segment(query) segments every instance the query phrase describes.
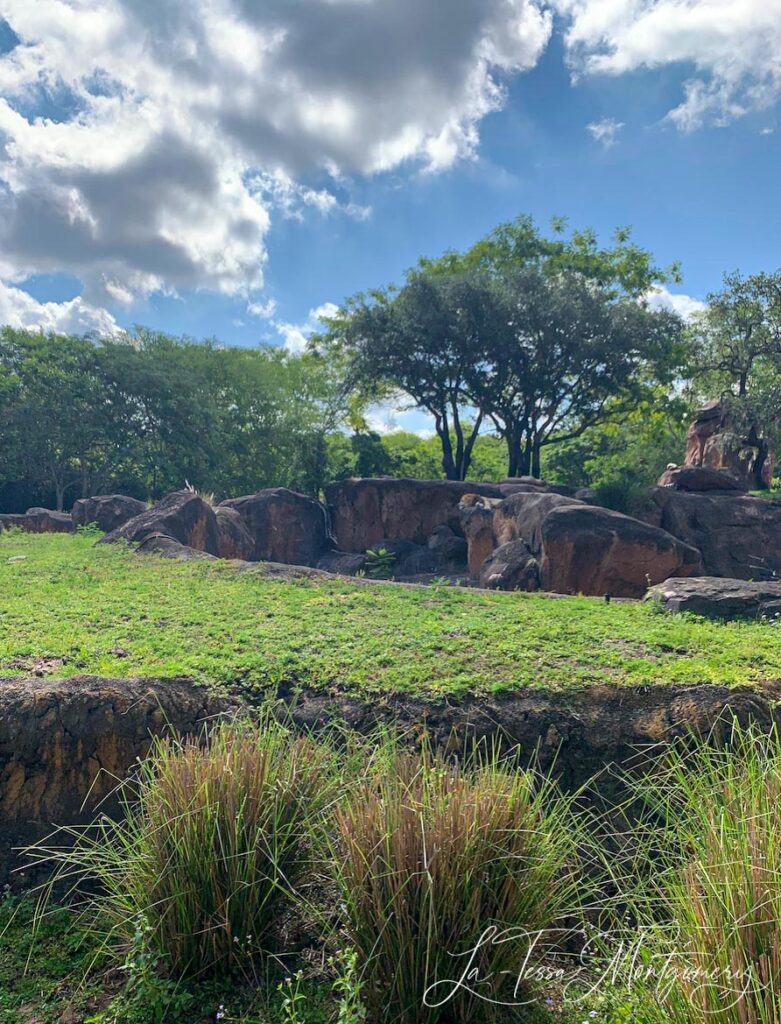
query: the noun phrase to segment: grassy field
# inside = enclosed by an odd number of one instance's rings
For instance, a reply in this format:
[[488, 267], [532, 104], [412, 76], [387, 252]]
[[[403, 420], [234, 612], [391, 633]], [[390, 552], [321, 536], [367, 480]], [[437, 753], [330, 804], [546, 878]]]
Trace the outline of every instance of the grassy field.
[[0, 676], [21, 674], [186, 677], [246, 692], [259, 692], [271, 684], [290, 683], [376, 694], [390, 691], [427, 696], [509, 690], [524, 686], [559, 688], [609, 682], [630, 686], [670, 683], [748, 684], [781, 678], [781, 629], [764, 623], [713, 623], [688, 616], [671, 617], [650, 604], [610, 603], [591, 598], [552, 598], [541, 595], [491, 593], [440, 586], [420, 588], [330, 580], [283, 580], [265, 577], [261, 568], [242, 574], [226, 563], [182, 562], [137, 556], [122, 547], [95, 546], [96, 534], [26, 535], [13, 531], [0, 535]]

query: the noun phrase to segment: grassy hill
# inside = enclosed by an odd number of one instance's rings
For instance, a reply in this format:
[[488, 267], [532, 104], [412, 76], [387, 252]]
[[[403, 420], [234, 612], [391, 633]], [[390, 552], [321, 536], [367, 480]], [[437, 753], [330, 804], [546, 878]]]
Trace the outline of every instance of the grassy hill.
[[185, 677], [249, 693], [285, 682], [368, 694], [393, 691], [424, 696], [510, 690], [520, 687], [568, 688], [606, 682], [635, 686], [669, 683], [751, 684], [781, 678], [781, 628], [762, 623], [714, 623], [688, 616], [671, 617], [649, 604], [604, 602], [598, 599], [495, 593], [439, 586], [424, 588], [332, 579], [281, 579], [268, 576], [261, 565], [241, 574], [230, 563], [176, 561], [137, 556], [125, 547], [95, 546], [96, 534], [32, 535], [10, 532], [0, 535], [0, 676], [24, 674]]

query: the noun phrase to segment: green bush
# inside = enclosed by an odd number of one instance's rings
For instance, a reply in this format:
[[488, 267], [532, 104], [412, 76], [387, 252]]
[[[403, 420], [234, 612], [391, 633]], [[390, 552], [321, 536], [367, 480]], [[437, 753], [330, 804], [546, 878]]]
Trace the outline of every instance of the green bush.
[[[399, 1024], [458, 1024], [495, 1019], [499, 1008], [492, 1000], [514, 1000], [513, 983], [529, 947], [528, 933], [555, 927], [584, 885], [576, 866], [577, 828], [570, 801], [558, 796], [546, 780], [538, 784], [514, 762], [504, 766], [495, 755], [480, 757], [471, 768], [452, 764], [438, 756], [403, 754], [392, 744], [381, 752], [337, 812], [335, 846], [330, 857], [345, 910], [347, 933], [362, 966], [363, 994], [372, 1021]], [[491, 927], [520, 930], [513, 941], [484, 942], [475, 953], [476, 978], [457, 991], [451, 983], [465, 971], [469, 953]]]
[[126, 792], [127, 816], [121, 823], [106, 818], [87, 829], [63, 829], [76, 842], [72, 849], [37, 849], [38, 857], [52, 856], [58, 866], [54, 886], [70, 878], [75, 889], [86, 893], [88, 912], [102, 931], [102, 942], [126, 960], [137, 973], [162, 971], [175, 977], [224, 972], [247, 965], [264, 953], [269, 934], [286, 898], [295, 892], [310, 864], [308, 838], [314, 817], [321, 813], [335, 790], [331, 751], [307, 738], [297, 738], [265, 712], [258, 723], [226, 723], [215, 728], [207, 745], [196, 740], [156, 740], [149, 759], [142, 763], [132, 804]]

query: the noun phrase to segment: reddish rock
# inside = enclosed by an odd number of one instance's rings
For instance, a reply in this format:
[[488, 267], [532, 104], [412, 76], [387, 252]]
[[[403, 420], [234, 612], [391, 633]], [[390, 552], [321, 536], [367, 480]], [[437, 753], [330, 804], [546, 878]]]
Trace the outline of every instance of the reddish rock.
[[193, 491], [184, 490], [170, 493], [158, 503], [103, 537], [99, 543], [113, 543], [123, 540], [133, 543], [139, 543], [154, 534], [170, 537], [186, 547], [216, 555], [218, 551], [218, 533], [215, 513], [209, 504]]
[[662, 530], [617, 512], [593, 506], [572, 504], [552, 509], [543, 520], [541, 530], [544, 553], [540, 569], [542, 589], [564, 594], [605, 595], [633, 598], [642, 597], [649, 586], [673, 576], [686, 577], [703, 571], [699, 551]]
[[286, 564], [313, 566], [326, 551], [334, 546], [328, 535], [326, 510], [317, 500], [284, 488], [271, 488], [246, 496], [225, 501], [218, 507], [236, 510], [252, 539], [254, 546], [252, 558], [258, 561], [268, 561]]
[[574, 498], [547, 492], [516, 493], [495, 506], [493, 526], [495, 542], [497, 547], [516, 539], [523, 539], [533, 555], [538, 558], [542, 551], [542, 526], [549, 513], [555, 509], [583, 504]]
[[464, 496], [471, 493], [499, 499], [503, 496], [499, 485], [452, 481], [427, 481], [389, 478], [363, 479], [354, 478], [335, 482], [326, 488], [326, 500], [330, 510], [333, 533], [338, 547], [346, 551], [365, 551], [386, 538], [409, 540], [422, 546], [438, 526], [447, 525], [457, 534], [461, 533], [459, 503]]
[[727, 471], [692, 465], [672, 468], [666, 470], [659, 479], [658, 486], [672, 488], [676, 490], [691, 492], [718, 491], [746, 491], [745, 484]]
[[745, 490], [769, 488], [771, 484], [776, 458], [766, 439], [759, 436], [756, 428], [752, 428], [746, 437], [739, 436], [730, 420], [728, 403], [713, 400], [701, 408], [688, 431], [685, 464], [728, 472], [744, 485]]
[[467, 563], [470, 576], [476, 579], [480, 574], [481, 567], [494, 549], [495, 543], [493, 528], [493, 506], [497, 503], [491, 499], [485, 499], [473, 494], [467, 494], [459, 505], [459, 512], [461, 528], [467, 542]]
[[144, 502], [134, 498], [122, 495], [100, 495], [87, 498], [79, 499], [74, 503], [71, 515], [75, 526], [95, 524], [104, 532], [110, 532], [146, 511], [147, 506]]
[[215, 508], [218, 538], [218, 557], [229, 559], [250, 560], [254, 559], [255, 542], [240, 515], [236, 509], [222, 505]]
[[703, 571], [708, 575], [747, 580], [760, 580], [781, 577], [781, 502], [739, 494], [697, 493], [680, 492], [667, 488], [654, 488], [642, 516], [645, 521], [653, 523], [687, 544], [697, 548], [702, 553]]

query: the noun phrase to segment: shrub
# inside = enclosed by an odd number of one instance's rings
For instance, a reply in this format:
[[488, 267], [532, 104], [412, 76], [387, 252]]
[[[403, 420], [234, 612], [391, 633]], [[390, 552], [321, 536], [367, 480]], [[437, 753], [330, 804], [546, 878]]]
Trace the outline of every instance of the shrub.
[[538, 784], [514, 763], [503, 766], [493, 753], [467, 768], [432, 755], [417, 756], [401, 753], [392, 745], [384, 749], [336, 813], [336, 845], [331, 859], [345, 908], [347, 933], [362, 966], [363, 992], [371, 1020], [412, 1024], [494, 1020], [497, 998], [513, 999], [513, 983], [530, 944], [524, 934], [511, 941], [484, 944], [475, 955], [476, 978], [455, 993], [447, 982], [462, 976], [469, 953], [490, 926], [533, 932], [554, 926], [573, 900], [580, 881], [575, 866], [576, 829], [569, 802], [556, 795], [548, 781]]
[[777, 734], [762, 736], [754, 727], [742, 730], [735, 725], [729, 743], [720, 747], [703, 745], [688, 753], [680, 747], [672, 753], [668, 768], [642, 787], [642, 795], [666, 828], [651, 828], [648, 838], [655, 848], [656, 872], [636, 902], [635, 911], [643, 928], [639, 945], [642, 961], [651, 967], [652, 980], [635, 986], [636, 1000], [632, 1019], [644, 1024], [781, 1024], [781, 742]]
[[72, 879], [74, 888], [87, 893], [87, 908], [103, 932], [104, 943], [129, 960], [163, 966], [176, 977], [222, 971], [245, 965], [264, 951], [269, 932], [285, 900], [301, 882], [308, 865], [308, 841], [313, 818], [322, 812], [335, 789], [330, 750], [307, 738], [296, 738], [265, 712], [258, 724], [228, 723], [218, 726], [207, 742], [158, 740], [140, 769], [132, 801], [125, 791], [127, 816], [121, 823], [105, 819], [86, 829], [64, 829], [76, 843], [72, 849], [38, 849], [38, 856], [52, 856], [59, 865], [53, 884]]

